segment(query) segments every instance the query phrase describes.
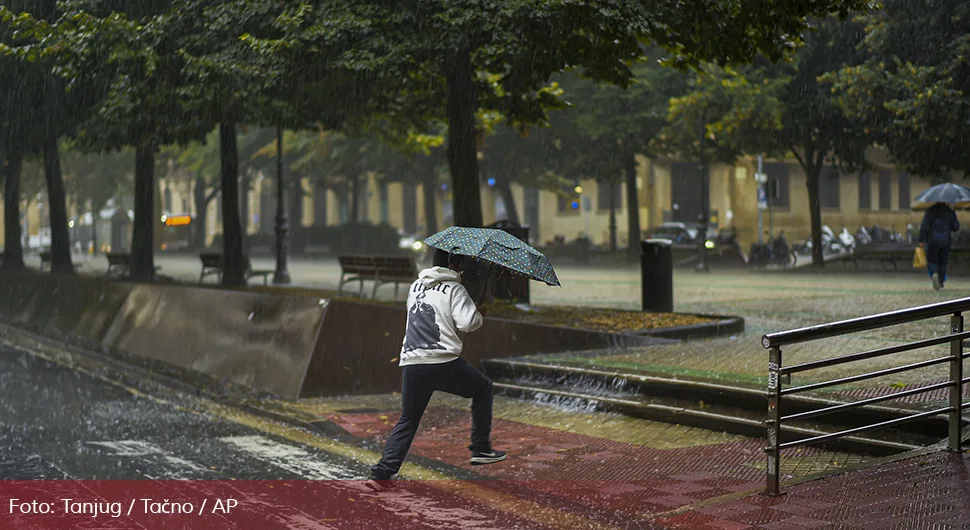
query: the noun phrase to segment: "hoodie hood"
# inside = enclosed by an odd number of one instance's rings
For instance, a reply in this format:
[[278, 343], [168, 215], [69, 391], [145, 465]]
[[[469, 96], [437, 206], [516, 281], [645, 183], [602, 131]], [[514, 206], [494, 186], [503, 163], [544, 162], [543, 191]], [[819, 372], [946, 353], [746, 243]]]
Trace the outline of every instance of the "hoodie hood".
[[420, 272], [418, 276], [418, 282], [427, 289], [441, 282], [461, 282], [461, 277], [459, 273], [448, 268], [442, 267], [431, 267]]

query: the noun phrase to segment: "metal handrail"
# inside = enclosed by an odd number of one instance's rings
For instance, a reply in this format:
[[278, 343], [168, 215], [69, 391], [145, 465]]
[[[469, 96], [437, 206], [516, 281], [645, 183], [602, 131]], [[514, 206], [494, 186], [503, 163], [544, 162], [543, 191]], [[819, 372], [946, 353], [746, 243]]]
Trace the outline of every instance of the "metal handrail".
[[[964, 353], [964, 340], [970, 338], [970, 332], [965, 332], [962, 313], [970, 310], [970, 297], [951, 301], [766, 335], [762, 339], [762, 345], [769, 350], [768, 405], [768, 416], [765, 422], [767, 443], [764, 451], [768, 454], [766, 492], [770, 495], [780, 494], [780, 454], [782, 449], [822, 442], [870, 430], [879, 429], [941, 414], [949, 414], [948, 448], [953, 451], [960, 451], [961, 412], [970, 405], [962, 402], [963, 387], [970, 379], [963, 377], [963, 360], [970, 355]], [[786, 367], [782, 365], [782, 346], [813, 341], [919, 321], [942, 316], [950, 316], [950, 329], [948, 335], [888, 347], [797, 364]], [[780, 413], [784, 396], [922, 368], [949, 362], [949, 377], [947, 381], [875, 397], [784, 416]], [[875, 423], [789, 442], [781, 443], [784, 422], [805, 419], [941, 389], [948, 388], [948, 406]], [[945, 344], [950, 346], [948, 355], [850, 376], [782, 389], [792, 374]]]
[[970, 297], [961, 299], [894, 311], [852, 319], [781, 332], [763, 335], [762, 344], [765, 349], [812, 341], [871, 330], [943, 316], [970, 311]]

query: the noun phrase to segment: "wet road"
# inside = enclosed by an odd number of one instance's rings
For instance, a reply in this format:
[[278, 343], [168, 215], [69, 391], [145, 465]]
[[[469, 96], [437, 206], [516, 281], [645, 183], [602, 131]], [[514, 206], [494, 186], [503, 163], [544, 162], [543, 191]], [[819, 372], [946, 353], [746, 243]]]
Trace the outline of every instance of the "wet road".
[[[609, 528], [580, 514], [565, 514], [557, 507], [542, 506], [489, 488], [456, 481], [408, 481], [389, 492], [376, 494], [363, 487], [371, 462], [361, 462], [210, 414], [191, 397], [150, 397], [86, 372], [76, 370], [27, 353], [0, 347], [0, 528], [35, 530], [86, 528], [191, 529], [330, 529], [390, 527], [434, 529], [484, 529]], [[170, 499], [194, 510], [182, 513], [153, 513], [145, 497], [167, 503]], [[105, 511], [95, 516], [69, 511], [65, 499], [77, 500], [72, 509], [83, 510], [87, 501]], [[50, 513], [36, 513], [36, 502], [49, 503]]]
[[124, 388], [20, 352], [0, 349], [0, 448], [0, 480], [62, 479], [99, 480], [175, 479], [216, 480], [358, 479], [366, 476], [367, 466], [312, 448], [275, 440], [270, 435], [218, 418], [181, 409], [173, 404], [134, 395]]

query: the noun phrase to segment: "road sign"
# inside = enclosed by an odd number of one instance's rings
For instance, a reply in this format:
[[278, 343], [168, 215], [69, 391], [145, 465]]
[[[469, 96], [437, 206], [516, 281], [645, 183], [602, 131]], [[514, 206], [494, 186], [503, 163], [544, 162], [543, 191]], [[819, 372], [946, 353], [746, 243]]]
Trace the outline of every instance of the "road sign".
[[761, 210], [766, 210], [768, 206], [767, 195], [766, 191], [764, 187], [758, 187], [758, 208]]

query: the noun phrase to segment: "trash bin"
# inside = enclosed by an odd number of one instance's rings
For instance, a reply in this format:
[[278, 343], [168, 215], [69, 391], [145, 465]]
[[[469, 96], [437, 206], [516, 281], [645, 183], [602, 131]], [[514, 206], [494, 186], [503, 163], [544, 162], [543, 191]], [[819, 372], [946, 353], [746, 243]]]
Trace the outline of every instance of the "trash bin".
[[642, 312], [673, 312], [673, 264], [670, 240], [660, 239], [653, 239], [641, 241], [641, 282]]
[[[512, 273], [503, 268], [493, 267], [488, 282], [488, 288], [494, 299], [526, 304], [530, 303], [529, 279], [522, 275]], [[524, 242], [528, 243], [529, 228], [510, 221], [501, 220], [486, 227], [505, 231]]]

